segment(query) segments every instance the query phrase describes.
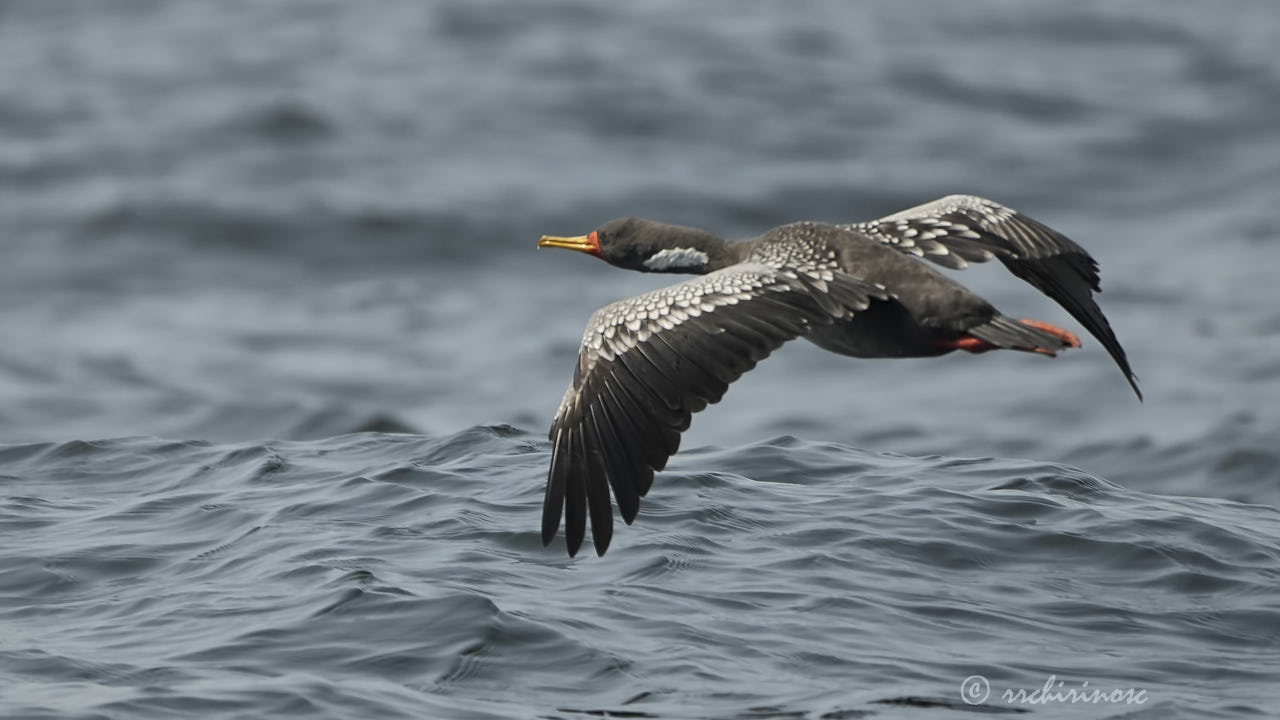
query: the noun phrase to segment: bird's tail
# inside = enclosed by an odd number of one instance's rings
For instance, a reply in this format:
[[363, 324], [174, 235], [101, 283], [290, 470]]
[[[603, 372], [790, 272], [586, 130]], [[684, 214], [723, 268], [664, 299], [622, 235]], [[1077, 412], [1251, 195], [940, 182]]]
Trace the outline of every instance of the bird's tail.
[[968, 331], [968, 335], [979, 340], [984, 347], [962, 348], [977, 351], [1000, 348], [1039, 353], [1054, 356], [1061, 349], [1081, 346], [1078, 338], [1070, 332], [1047, 323], [1025, 319], [1017, 320], [997, 314], [993, 319]]

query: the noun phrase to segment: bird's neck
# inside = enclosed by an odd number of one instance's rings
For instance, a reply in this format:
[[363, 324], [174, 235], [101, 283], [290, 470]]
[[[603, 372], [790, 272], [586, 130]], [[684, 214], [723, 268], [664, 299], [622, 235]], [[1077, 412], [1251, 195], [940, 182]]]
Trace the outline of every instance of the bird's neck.
[[667, 231], [653, 241], [652, 247], [654, 251], [643, 263], [645, 270], [649, 272], [696, 274], [705, 274], [734, 264], [740, 261], [734, 245], [711, 233], [700, 229], [668, 226]]

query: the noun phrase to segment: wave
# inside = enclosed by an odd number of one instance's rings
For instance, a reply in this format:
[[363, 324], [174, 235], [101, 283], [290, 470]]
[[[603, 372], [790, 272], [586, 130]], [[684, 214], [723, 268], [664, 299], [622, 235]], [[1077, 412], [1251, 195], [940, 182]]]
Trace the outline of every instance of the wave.
[[[0, 447], [0, 473], [7, 477], [0, 526], [8, 550], [0, 568], [6, 589], [0, 613], [17, 632], [3, 650], [8, 707], [40, 715], [71, 711], [148, 717], [212, 707], [227, 713], [418, 716], [433, 710], [450, 715], [780, 716], [837, 717], [900, 706], [941, 713], [962, 706], [958, 683], [979, 674], [996, 687], [1036, 687], [1048, 676], [1147, 689], [1156, 713], [1214, 711], [1221, 696], [1200, 670], [1212, 665], [1218, 685], [1245, 688], [1236, 706], [1263, 708], [1258, 653], [1280, 639], [1280, 615], [1272, 602], [1280, 561], [1280, 511], [1228, 500], [1150, 495], [1062, 465], [998, 458], [908, 457], [783, 437], [749, 445], [688, 449], [660, 475], [634, 526], [618, 533], [608, 557], [569, 560], [560, 545], [541, 548], [536, 523], [549, 451], [544, 439], [510, 426], [483, 426], [440, 438], [362, 432], [314, 441], [220, 444], [129, 438]], [[1010, 709], [995, 697], [986, 710]]]

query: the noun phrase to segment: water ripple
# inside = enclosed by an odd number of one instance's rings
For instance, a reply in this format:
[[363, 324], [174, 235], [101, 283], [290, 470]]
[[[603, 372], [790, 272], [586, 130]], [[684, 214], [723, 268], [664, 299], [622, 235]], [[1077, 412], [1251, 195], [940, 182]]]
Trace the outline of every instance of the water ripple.
[[[222, 707], [233, 713], [263, 702], [285, 714], [353, 709], [409, 717], [434, 704], [481, 714], [617, 714], [768, 714], [879, 713], [917, 697], [948, 702], [961, 677], [982, 673], [1010, 687], [1034, 686], [1049, 675], [1146, 686], [1153, 697], [1211, 707], [1213, 692], [1179, 687], [1191, 670], [1212, 663], [1224, 683], [1259, 683], [1261, 650], [1280, 641], [1280, 614], [1273, 592], [1280, 575], [1280, 513], [1259, 505], [1145, 494], [1066, 467], [1017, 460], [895, 456], [785, 437], [737, 448], [694, 447], [662, 474], [633, 527], [619, 531], [609, 557], [571, 560], [537, 542], [536, 520], [548, 455], [545, 442], [511, 427], [476, 427], [442, 438], [362, 433], [316, 441], [226, 446], [135, 438], [0, 448], [0, 470], [13, 475], [0, 523], [6, 548], [0, 618], [26, 628], [7, 643], [5, 677], [32, 708], [51, 713], [64, 706], [51, 692], [76, 682], [93, 712], [155, 718], [182, 707]], [[919, 647], [947, 647], [947, 654], [929, 659]], [[73, 496], [64, 478], [78, 475]]]

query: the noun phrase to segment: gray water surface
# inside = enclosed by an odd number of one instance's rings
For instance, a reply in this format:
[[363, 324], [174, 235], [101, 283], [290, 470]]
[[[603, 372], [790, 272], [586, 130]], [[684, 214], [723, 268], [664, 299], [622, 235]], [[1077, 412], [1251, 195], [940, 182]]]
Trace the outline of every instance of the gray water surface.
[[[621, 717], [892, 718], [1028, 711], [1028, 717], [1270, 717], [1280, 694], [1280, 210], [1280, 13], [1268, 2], [748, 4], [723, 2], [607, 4], [576, 2], [0, 3], [0, 688], [4, 717]], [[596, 307], [673, 279], [620, 272], [586, 256], [533, 249], [540, 234], [578, 235], [617, 215], [640, 215], [746, 238], [791, 220], [869, 220], [956, 191], [992, 197], [1069, 234], [1101, 262], [1104, 307], [1142, 380], [1142, 404], [1093, 339], [1055, 359], [1008, 352], [904, 361], [853, 361], [799, 342], [783, 348], [698, 417], [631, 528], [619, 528], [607, 557], [568, 559], [536, 538], [550, 418], [570, 376], [584, 321]], [[1007, 313], [1079, 329], [1068, 315], [996, 266], [956, 275]], [[1069, 687], [1145, 689], [1144, 704], [1016, 703], [1001, 692], [1041, 687], [1052, 675]], [[968, 705], [960, 684], [975, 675], [990, 683], [986, 704]]]

